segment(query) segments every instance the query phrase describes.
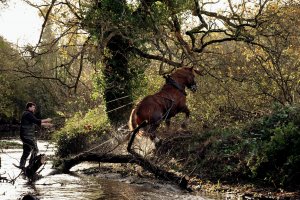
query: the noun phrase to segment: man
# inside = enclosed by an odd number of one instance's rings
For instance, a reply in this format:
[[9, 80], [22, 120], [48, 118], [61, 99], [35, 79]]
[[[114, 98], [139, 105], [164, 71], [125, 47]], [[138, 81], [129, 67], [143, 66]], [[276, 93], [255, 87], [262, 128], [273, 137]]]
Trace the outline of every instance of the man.
[[37, 154], [39, 150], [38, 151], [37, 143], [35, 135], [35, 125], [40, 126], [50, 127], [54, 125], [50, 123], [52, 120], [51, 118], [43, 119], [39, 119], [34, 116], [34, 113], [36, 109], [36, 105], [32, 102], [28, 102], [26, 105], [26, 110], [22, 113], [20, 132], [20, 137], [23, 143], [23, 153], [21, 158], [19, 168], [23, 169], [24, 171], [25, 167], [26, 161], [31, 152], [31, 156], [29, 162], [30, 165], [34, 158]]

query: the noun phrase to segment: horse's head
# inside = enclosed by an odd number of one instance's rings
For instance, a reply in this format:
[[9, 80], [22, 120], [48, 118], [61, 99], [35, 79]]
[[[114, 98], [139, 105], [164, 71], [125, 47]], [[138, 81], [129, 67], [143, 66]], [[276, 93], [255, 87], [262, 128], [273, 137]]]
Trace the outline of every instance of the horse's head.
[[194, 72], [193, 68], [188, 67], [184, 67], [175, 71], [173, 75], [172, 73], [172, 78], [174, 78], [174, 80], [185, 87], [189, 88], [192, 92], [196, 92], [197, 88], [197, 86], [195, 80], [195, 76], [193, 72]]

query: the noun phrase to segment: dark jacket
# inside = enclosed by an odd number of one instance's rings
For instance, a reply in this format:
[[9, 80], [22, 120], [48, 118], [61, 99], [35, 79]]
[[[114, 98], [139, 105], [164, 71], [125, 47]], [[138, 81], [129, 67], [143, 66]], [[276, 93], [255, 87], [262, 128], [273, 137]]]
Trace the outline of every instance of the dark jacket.
[[39, 126], [41, 126], [41, 119], [36, 118], [32, 112], [28, 110], [27, 110], [23, 112], [21, 120], [20, 134], [21, 138], [22, 136], [33, 137], [35, 136], [35, 124]]

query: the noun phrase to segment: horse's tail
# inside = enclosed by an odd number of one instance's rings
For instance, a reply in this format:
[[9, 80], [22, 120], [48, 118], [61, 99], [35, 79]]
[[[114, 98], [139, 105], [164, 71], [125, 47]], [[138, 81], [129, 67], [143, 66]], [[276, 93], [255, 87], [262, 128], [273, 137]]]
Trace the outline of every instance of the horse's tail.
[[136, 116], [136, 109], [133, 109], [130, 116], [128, 123], [129, 130], [132, 131], [137, 127]]
[[140, 129], [146, 126], [147, 126], [148, 123], [147, 120], [144, 120], [143, 122], [136, 127], [134, 129], [132, 132], [131, 137], [129, 133], [130, 139], [128, 143], [127, 150], [127, 151], [131, 153], [133, 153], [135, 152], [131, 150], [131, 147], [133, 143], [134, 139], [136, 135], [139, 131]]

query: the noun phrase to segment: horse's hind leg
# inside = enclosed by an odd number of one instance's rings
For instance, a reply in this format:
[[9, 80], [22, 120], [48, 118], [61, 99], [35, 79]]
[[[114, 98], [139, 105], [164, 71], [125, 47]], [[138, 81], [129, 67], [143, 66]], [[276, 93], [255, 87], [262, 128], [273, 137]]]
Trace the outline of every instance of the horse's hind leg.
[[186, 129], [189, 119], [190, 114], [190, 110], [186, 107], [185, 106], [181, 112], [185, 113], [186, 117], [184, 122], [181, 124], [181, 128]]
[[151, 124], [148, 131], [150, 139], [153, 140], [154, 140], [156, 136], [155, 132], [159, 125], [157, 124]]
[[156, 130], [159, 126], [159, 124], [158, 124], [154, 123], [156, 124], [151, 124], [149, 129], [148, 131], [150, 139], [155, 143], [156, 143], [160, 142], [159, 138], [156, 137]]

